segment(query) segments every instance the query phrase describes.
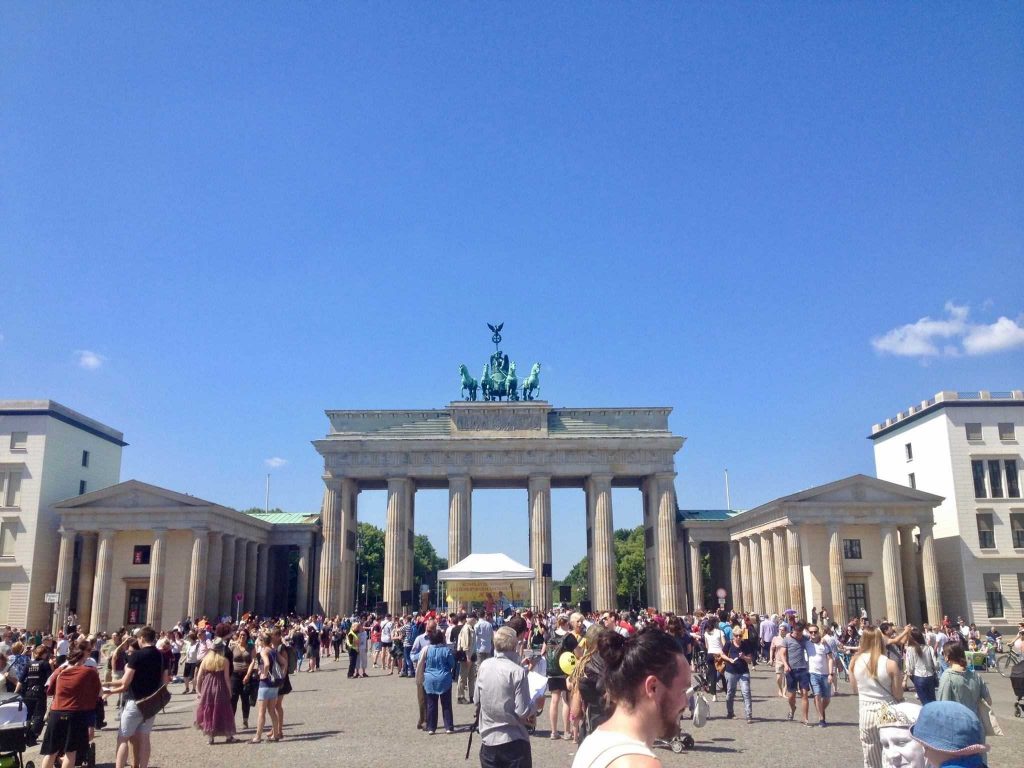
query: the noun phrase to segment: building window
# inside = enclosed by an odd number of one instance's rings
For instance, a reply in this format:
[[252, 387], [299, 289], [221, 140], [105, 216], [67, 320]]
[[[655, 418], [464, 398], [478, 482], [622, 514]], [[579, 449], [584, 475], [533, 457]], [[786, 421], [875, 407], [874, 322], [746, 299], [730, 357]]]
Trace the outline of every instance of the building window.
[[1009, 459], [1003, 462], [1005, 471], [1006, 480], [1007, 496], [1011, 498], [1020, 498], [1020, 485], [1017, 464], [1017, 460]]
[[21, 470], [10, 470], [4, 471], [0, 470], [0, 506], [16, 508], [20, 506], [20, 496], [21, 474]]
[[1000, 574], [984, 574], [983, 577], [988, 615], [991, 618], [1000, 618], [1004, 616], [1003, 597], [1001, 592], [1000, 579]]
[[912, 490], [917, 488], [916, 484], [916, 480], [915, 473], [908, 473], [908, 485]]
[[146, 620], [148, 597], [148, 590], [143, 588], [129, 589], [128, 594], [128, 600], [126, 616], [126, 624], [131, 625], [143, 624]]
[[0, 615], [6, 623], [9, 612], [11, 583], [0, 584]]
[[28, 432], [12, 432], [10, 438], [10, 450], [15, 451], [23, 451], [27, 450], [27, 442]]
[[146, 565], [150, 564], [151, 550], [151, 545], [135, 545], [133, 552], [133, 565]]
[[88, 450], [83, 450], [82, 453], [81, 466], [87, 468], [89, 465], [89, 458], [90, 458]]
[[905, 456], [907, 461], [913, 460], [913, 451], [911, 443], [905, 443]]
[[844, 539], [843, 543], [844, 559], [862, 559], [861, 546], [861, 541], [858, 539]]
[[989, 478], [989, 482], [992, 498], [1003, 498], [1001, 463], [999, 460], [988, 460]]
[[977, 526], [979, 541], [979, 547], [982, 549], [993, 549], [996, 547], [994, 535], [993, 520], [993, 515], [990, 513], [981, 513], [977, 515]]
[[862, 583], [852, 583], [848, 582], [846, 586], [847, 614], [850, 617], [860, 617], [867, 609], [867, 595], [866, 584]]
[[86, 493], [87, 486], [87, 482], [84, 480], [80, 480], [78, 495], [82, 495]]
[[987, 498], [985, 479], [985, 473], [984, 462], [979, 460], [972, 460], [971, 464], [975, 495], [976, 498]]
[[15, 541], [16, 539], [14, 523], [5, 522], [0, 525], [0, 557], [14, 557], [15, 553]]
[[1000, 441], [1015, 441], [1015, 425], [1012, 423], [998, 423], [998, 433]]
[[1013, 547], [1024, 549], [1024, 513], [1010, 513], [1010, 523]]
[[1018, 574], [1017, 578], [1018, 582], [1018, 588], [1020, 600], [1020, 604], [1024, 606], [1024, 574]]
[[971, 441], [980, 441], [983, 439], [982, 434], [982, 427], [981, 423], [965, 423], [966, 440]]

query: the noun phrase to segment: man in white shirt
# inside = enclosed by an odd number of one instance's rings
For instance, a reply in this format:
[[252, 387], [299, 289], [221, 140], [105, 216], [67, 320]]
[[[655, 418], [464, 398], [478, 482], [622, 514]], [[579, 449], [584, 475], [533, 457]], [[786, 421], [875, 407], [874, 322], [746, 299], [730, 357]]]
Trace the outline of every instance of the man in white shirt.
[[804, 647], [806, 654], [811, 687], [819, 717], [818, 726], [826, 727], [826, 711], [831, 698], [831, 686], [834, 680], [834, 665], [835, 655], [831, 644], [821, 638], [818, 627], [813, 624], [807, 627], [808, 641]]

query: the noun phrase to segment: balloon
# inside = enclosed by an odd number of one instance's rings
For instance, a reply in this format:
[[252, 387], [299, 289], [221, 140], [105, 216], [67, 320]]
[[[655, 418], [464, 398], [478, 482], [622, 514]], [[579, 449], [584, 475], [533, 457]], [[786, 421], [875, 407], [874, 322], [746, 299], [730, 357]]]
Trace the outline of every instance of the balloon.
[[559, 668], [567, 675], [571, 675], [576, 665], [578, 660], [575, 654], [570, 651], [564, 651], [559, 657]]

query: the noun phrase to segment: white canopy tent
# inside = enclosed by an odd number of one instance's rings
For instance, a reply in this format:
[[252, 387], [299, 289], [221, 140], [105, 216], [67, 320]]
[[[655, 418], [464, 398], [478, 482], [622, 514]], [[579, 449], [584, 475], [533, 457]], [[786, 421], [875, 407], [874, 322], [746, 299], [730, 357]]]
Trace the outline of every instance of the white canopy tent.
[[473, 553], [450, 568], [438, 572], [438, 580], [445, 583], [449, 602], [497, 602], [502, 595], [511, 601], [521, 601], [529, 598], [531, 584], [535, 577], [535, 570], [524, 565], [501, 553]]

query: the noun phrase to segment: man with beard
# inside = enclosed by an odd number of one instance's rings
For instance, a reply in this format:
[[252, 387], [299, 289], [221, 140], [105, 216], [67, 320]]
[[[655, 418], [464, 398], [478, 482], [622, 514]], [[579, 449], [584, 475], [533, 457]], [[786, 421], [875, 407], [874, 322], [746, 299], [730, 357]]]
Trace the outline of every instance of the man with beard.
[[674, 638], [652, 626], [626, 638], [614, 632], [602, 632], [598, 641], [598, 650], [606, 669], [603, 680], [606, 694], [614, 710], [610, 718], [582, 741], [571, 768], [659, 768], [660, 762], [651, 750], [654, 740], [671, 738], [678, 734], [678, 717], [687, 704], [687, 694], [691, 677], [690, 667]]

